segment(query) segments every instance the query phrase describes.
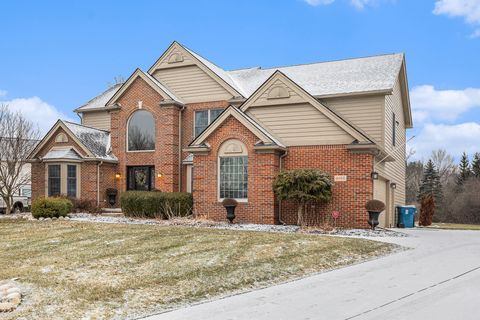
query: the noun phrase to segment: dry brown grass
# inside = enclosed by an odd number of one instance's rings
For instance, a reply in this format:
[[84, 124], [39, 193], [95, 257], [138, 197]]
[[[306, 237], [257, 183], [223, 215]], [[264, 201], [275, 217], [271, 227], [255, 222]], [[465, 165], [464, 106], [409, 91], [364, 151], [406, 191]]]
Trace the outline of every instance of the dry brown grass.
[[478, 224], [465, 224], [447, 223], [433, 223], [427, 228], [441, 229], [460, 230], [480, 230], [480, 225]]
[[329, 269], [336, 268], [376, 256], [391, 252], [396, 246], [373, 241], [300, 234], [288, 234], [234, 231], [199, 228], [89, 223], [66, 221], [54, 221], [48, 222], [0, 220], [0, 238], [2, 242], [0, 253], [0, 279], [18, 278], [27, 294], [20, 308], [14, 313], [0, 315], [4, 319], [93, 319], [130, 318], [155, 312], [177, 305], [258, 287]]

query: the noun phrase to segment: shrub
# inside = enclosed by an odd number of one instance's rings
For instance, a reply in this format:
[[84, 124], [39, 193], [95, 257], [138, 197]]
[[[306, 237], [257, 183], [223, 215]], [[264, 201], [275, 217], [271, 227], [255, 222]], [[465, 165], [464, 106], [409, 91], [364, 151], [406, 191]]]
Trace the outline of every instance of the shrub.
[[283, 171], [278, 174], [273, 184], [273, 190], [280, 200], [293, 200], [297, 202], [297, 225], [303, 225], [303, 209], [306, 204], [312, 201], [322, 202], [326, 202], [330, 201], [332, 194], [332, 183], [328, 174], [316, 169], [297, 169], [289, 171]]
[[69, 198], [73, 205], [73, 211], [79, 213], [99, 213], [101, 212], [101, 208], [99, 208], [96, 201], [94, 200], [71, 198]]
[[370, 200], [366, 203], [365, 207], [367, 211], [372, 212], [381, 212], [385, 210], [385, 205], [382, 201], [378, 200]]
[[159, 192], [155, 191], [151, 192], [145, 191], [128, 191], [122, 193], [120, 197], [121, 208], [125, 216], [169, 219], [175, 217], [187, 216], [191, 214], [193, 206], [193, 198], [190, 193], [176, 192], [169, 193], [165, 192]]
[[69, 199], [61, 197], [46, 197], [44, 198], [38, 198], [33, 201], [32, 206], [32, 213], [33, 217], [37, 219], [41, 217], [46, 218], [57, 218], [61, 216], [65, 217], [69, 213], [73, 210], [73, 204]]
[[432, 194], [428, 194], [422, 198], [421, 205], [419, 221], [420, 226], [428, 226], [432, 224], [433, 217], [435, 209], [435, 206], [434, 197]]

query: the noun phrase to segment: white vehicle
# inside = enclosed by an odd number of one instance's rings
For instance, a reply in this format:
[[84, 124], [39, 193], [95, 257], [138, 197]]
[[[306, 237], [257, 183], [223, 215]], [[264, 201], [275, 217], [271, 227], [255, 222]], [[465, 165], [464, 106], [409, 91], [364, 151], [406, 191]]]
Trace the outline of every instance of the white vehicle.
[[[12, 200], [13, 205], [11, 209], [12, 214], [13, 213], [19, 213], [25, 211], [29, 209], [31, 204], [31, 186], [29, 185], [23, 185], [19, 190], [16, 195], [13, 196], [13, 202]], [[5, 203], [1, 197], [0, 198], [0, 211], [3, 215], [6, 211], [6, 207]]]

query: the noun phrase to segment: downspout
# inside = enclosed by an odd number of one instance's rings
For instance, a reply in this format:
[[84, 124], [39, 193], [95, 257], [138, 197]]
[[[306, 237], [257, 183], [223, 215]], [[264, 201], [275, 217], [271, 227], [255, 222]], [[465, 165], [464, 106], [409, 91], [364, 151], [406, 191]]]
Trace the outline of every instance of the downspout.
[[[279, 171], [281, 172], [283, 168], [283, 158], [285, 158], [288, 154], [288, 150], [285, 150], [284, 154], [281, 155], [279, 159]], [[282, 200], [279, 199], [278, 202], [279, 218], [279, 222], [284, 225], [287, 224], [283, 221], [282, 221], [281, 215], [282, 211]]]
[[179, 123], [178, 128], [179, 132], [178, 136], [178, 146], [179, 150], [178, 161], [178, 191], [181, 192], [182, 190], [182, 113], [185, 108], [184, 104], [181, 109], [179, 111], [179, 120], [178, 118]]
[[100, 207], [100, 168], [103, 164], [103, 161], [100, 161], [97, 167], [97, 206]]

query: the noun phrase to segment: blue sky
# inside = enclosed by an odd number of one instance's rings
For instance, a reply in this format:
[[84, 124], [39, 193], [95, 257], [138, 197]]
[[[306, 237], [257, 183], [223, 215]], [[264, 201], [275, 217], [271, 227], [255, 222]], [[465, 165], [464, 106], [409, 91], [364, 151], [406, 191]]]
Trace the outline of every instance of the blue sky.
[[403, 0], [317, 0], [243, 1], [20, 1], [0, 2], [0, 102], [9, 104], [11, 108], [23, 112], [45, 130], [59, 117], [74, 120], [79, 120], [71, 111], [105, 89], [115, 76], [128, 77], [136, 67], [146, 70], [175, 39], [226, 69], [257, 66], [269, 67], [405, 51], [415, 127], [409, 134], [418, 136], [408, 146], [416, 151], [414, 158], [427, 159], [432, 149], [444, 147], [458, 159], [463, 150], [472, 153], [480, 149], [480, 0]]

